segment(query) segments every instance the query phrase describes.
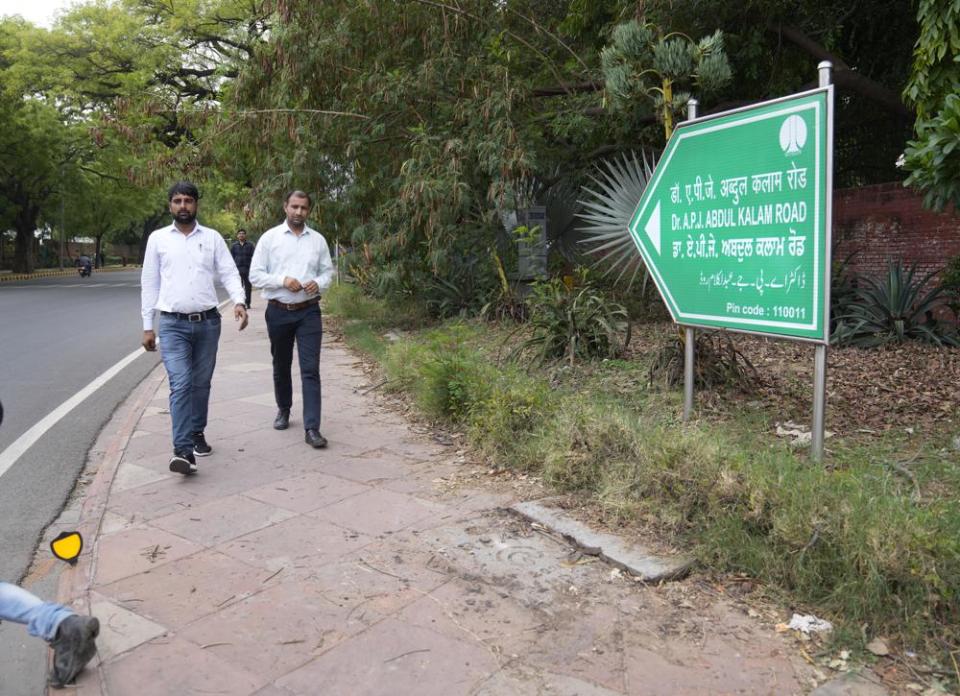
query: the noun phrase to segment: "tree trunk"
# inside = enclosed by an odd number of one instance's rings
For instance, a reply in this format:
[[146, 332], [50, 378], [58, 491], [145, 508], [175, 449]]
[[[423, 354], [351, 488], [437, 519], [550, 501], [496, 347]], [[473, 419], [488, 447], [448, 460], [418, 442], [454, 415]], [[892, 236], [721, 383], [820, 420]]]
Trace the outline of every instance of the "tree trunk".
[[162, 212], [156, 213], [145, 219], [143, 223], [139, 247], [138, 263], [142, 265], [145, 255], [148, 237], [166, 213]]
[[35, 265], [34, 248], [35, 234], [40, 207], [28, 205], [22, 206], [14, 219], [16, 232], [15, 250], [12, 269], [14, 273], [33, 273]]

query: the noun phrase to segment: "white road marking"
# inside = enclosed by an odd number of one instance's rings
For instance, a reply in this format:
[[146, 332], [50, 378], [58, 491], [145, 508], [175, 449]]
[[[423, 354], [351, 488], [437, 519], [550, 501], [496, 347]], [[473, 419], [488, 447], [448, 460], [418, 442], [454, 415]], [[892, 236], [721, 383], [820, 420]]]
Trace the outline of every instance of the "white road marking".
[[135, 359], [144, 353], [143, 348], [138, 348], [101, 374], [81, 390], [68, 399], [22, 435], [0, 453], [0, 478], [4, 475], [20, 457], [24, 453], [65, 416], [88, 397]]
[[[138, 348], [115, 364], [62, 404], [27, 431], [0, 453], [0, 477], [2, 477], [24, 453], [65, 416], [130, 363], [145, 352], [142, 348]], [[230, 303], [229, 299], [217, 306], [221, 309]]]

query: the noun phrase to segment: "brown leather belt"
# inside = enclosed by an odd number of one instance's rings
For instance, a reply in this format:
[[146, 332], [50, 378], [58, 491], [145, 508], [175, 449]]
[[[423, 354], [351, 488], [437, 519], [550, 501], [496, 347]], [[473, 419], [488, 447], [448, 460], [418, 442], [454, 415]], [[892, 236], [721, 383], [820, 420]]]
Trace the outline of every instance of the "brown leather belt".
[[273, 299], [268, 300], [269, 305], [289, 311], [298, 311], [319, 303], [319, 298], [297, 303], [286, 303]]

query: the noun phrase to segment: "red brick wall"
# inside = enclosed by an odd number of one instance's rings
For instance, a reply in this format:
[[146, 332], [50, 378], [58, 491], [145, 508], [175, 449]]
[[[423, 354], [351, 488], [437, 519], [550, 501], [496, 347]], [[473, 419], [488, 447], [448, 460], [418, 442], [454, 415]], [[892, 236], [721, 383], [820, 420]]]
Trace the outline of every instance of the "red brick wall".
[[922, 195], [897, 182], [851, 189], [835, 190], [834, 195], [833, 222], [834, 262], [843, 261], [851, 252], [858, 251], [849, 264], [854, 271], [867, 275], [876, 275], [885, 269], [888, 258], [901, 259], [908, 265], [914, 262], [924, 271], [940, 270], [948, 260], [960, 254], [960, 215], [953, 208], [939, 215], [922, 207]]

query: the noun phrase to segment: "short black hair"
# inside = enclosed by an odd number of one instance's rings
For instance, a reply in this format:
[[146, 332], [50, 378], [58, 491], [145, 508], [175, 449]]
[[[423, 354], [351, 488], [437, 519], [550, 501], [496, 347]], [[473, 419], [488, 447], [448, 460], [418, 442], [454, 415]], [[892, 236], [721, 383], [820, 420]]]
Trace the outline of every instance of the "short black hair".
[[288, 202], [293, 197], [306, 198], [311, 208], [313, 204], [312, 198], [309, 193], [307, 193], [301, 190], [291, 190], [287, 195], [284, 202]]
[[236, 233], [237, 234], [243, 233], [245, 234], [248, 232], [243, 228], [239, 228]]
[[190, 196], [195, 200], [199, 200], [199, 191], [195, 184], [184, 179], [173, 184], [168, 191], [168, 202], [177, 194]]

